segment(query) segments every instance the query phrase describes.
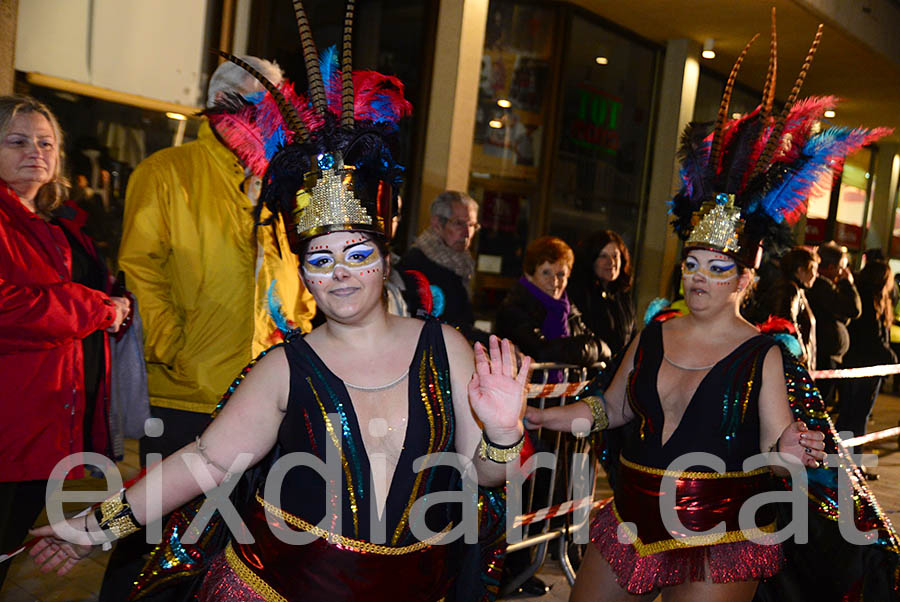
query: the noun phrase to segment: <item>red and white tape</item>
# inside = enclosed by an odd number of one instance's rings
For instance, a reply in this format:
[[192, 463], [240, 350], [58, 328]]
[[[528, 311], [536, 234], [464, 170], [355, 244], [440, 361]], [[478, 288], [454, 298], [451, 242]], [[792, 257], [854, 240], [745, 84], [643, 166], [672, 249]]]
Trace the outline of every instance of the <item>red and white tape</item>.
[[830, 370], [821, 370], [811, 371], [810, 374], [814, 379], [830, 379], [853, 378], [858, 378], [896, 374], [900, 374], [900, 364], [892, 364], [890, 365], [880, 365], [857, 368], [840, 369]]
[[583, 382], [547, 384], [528, 384], [527, 393], [528, 398], [565, 397], [575, 395], [592, 381], [583, 381]]
[[[531, 513], [517, 516], [514, 521], [513, 526], [518, 527], [542, 520], [570, 513], [577, 509], [591, 502], [592, 497], [586, 497], [576, 500], [571, 500]], [[597, 500], [590, 505], [592, 510], [600, 506], [608, 500]]]

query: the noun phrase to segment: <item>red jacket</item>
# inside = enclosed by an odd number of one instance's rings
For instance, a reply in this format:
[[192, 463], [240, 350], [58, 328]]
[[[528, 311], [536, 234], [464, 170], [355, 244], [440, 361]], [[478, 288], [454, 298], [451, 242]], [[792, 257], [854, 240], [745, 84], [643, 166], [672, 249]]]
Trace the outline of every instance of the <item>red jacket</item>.
[[[0, 179], [0, 482], [47, 479], [55, 465], [66, 456], [83, 451], [85, 398], [81, 339], [99, 329], [104, 329], [114, 323], [115, 311], [107, 294], [72, 282], [72, 253], [67, 239], [61, 228], [47, 222], [26, 209], [12, 190]], [[101, 384], [96, 415], [105, 418], [108, 410], [109, 357], [107, 336], [106, 377]], [[81, 232], [80, 224], [68, 219], [60, 219], [68, 231], [96, 258], [96, 252], [90, 239]], [[98, 451], [106, 451], [106, 424], [97, 419], [91, 441], [103, 443]], [[83, 476], [80, 467], [67, 474], [70, 479]]]

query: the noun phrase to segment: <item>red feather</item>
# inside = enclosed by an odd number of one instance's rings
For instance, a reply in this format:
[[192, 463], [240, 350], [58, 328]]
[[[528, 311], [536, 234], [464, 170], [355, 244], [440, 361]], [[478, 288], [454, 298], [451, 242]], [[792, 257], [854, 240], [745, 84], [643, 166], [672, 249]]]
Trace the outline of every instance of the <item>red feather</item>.
[[430, 284], [427, 278], [422, 272], [415, 270], [406, 270], [405, 273], [411, 277], [415, 281], [418, 295], [422, 309], [423, 309], [429, 314], [431, 314], [433, 310], [433, 300], [430, 288]]
[[766, 321], [758, 326], [758, 329], [763, 333], [782, 333], [786, 332], [791, 334], [795, 334], [795, 328], [793, 323], [787, 319], [770, 315]]
[[253, 106], [248, 106], [235, 113], [221, 113], [211, 114], [207, 117], [217, 133], [225, 143], [255, 175], [262, 176], [268, 165], [265, 155], [265, 144], [258, 128], [254, 127], [252, 123], [255, 110]]

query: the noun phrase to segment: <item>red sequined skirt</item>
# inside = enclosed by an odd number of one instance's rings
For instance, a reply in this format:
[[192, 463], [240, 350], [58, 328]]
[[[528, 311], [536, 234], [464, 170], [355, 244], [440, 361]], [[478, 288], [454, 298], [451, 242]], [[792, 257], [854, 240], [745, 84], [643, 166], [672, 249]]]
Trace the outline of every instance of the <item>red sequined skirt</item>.
[[[669, 501], [686, 530], [677, 539], [663, 526], [660, 514], [661, 483], [666, 471], [640, 466], [623, 459], [621, 486], [615, 501], [610, 500], [599, 511], [591, 524], [591, 540], [616, 574], [619, 585], [629, 593], [644, 594], [661, 587], [678, 585], [686, 581], [705, 581], [708, 575], [713, 583], [756, 580], [769, 577], [780, 571], [784, 562], [780, 544], [758, 543], [748, 540], [750, 533], [739, 530], [737, 519], [741, 504], [761, 490], [764, 473], [741, 473], [733, 477], [716, 473], [684, 473], [693, 478], [676, 478], [675, 498]], [[764, 540], [775, 527], [774, 520], [752, 530], [753, 539]], [[690, 533], [707, 530], [721, 523], [725, 524], [725, 532], [712, 539]]]
[[391, 548], [335, 536], [332, 541], [320, 537], [304, 545], [290, 545], [275, 535], [276, 531], [292, 527], [316, 533], [317, 528], [288, 513], [277, 511], [281, 518], [271, 522], [267, 520], [261, 498], [257, 497], [259, 502], [245, 521], [256, 542], [252, 544], [229, 543], [224, 552], [213, 563], [203, 583], [199, 597], [200, 602], [263, 602], [329, 602], [341, 600], [365, 600], [373, 602], [392, 602], [396, 600], [420, 600], [424, 602], [437, 602], [443, 599], [453, 581], [453, 571], [448, 554], [451, 546], [424, 542], [403, 548]]

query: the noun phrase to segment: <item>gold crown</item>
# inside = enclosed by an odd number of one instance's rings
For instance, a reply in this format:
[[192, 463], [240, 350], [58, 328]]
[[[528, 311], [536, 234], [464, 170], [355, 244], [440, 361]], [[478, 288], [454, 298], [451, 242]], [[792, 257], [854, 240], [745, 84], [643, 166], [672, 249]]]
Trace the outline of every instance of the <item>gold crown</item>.
[[734, 206], [734, 195], [719, 193], [714, 200], [704, 202], [700, 209], [692, 214], [692, 229], [686, 243], [686, 247], [700, 246], [718, 250], [725, 253], [739, 253], [741, 249], [740, 238], [743, 230], [744, 222], [740, 214], [740, 208]]
[[381, 218], [374, 218], [367, 212], [354, 192], [354, 167], [344, 165], [342, 156], [338, 153], [325, 153], [317, 157], [316, 162], [318, 169], [305, 173], [304, 184], [296, 193], [296, 205], [294, 211], [296, 230], [301, 239], [340, 230], [366, 230], [380, 232], [384, 230]]

